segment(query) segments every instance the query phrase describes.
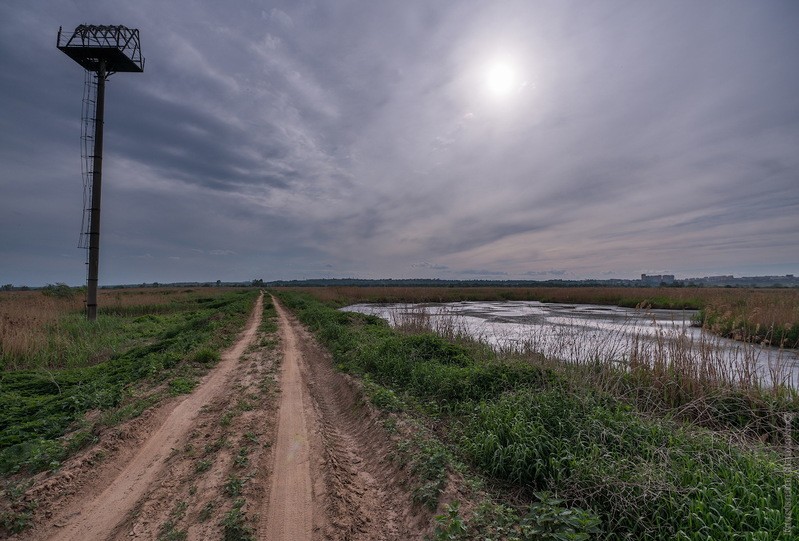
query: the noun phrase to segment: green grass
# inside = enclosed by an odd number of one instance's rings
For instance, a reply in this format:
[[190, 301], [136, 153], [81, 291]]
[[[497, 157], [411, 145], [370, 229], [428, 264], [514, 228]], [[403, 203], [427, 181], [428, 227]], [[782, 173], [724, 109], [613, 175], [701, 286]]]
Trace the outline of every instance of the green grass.
[[[121, 337], [113, 338], [118, 343], [134, 343], [129, 347], [120, 349], [100, 363], [84, 358], [81, 363], [76, 356], [65, 364], [74, 368], [55, 370], [24, 370], [0, 372], [0, 473], [5, 474], [22, 470], [32, 472], [55, 467], [80, 445], [63, 437], [72, 429], [77, 428], [87, 410], [100, 410], [105, 423], [110, 424], [141, 412], [153, 400], [132, 398], [136, 387], [142, 385], [154, 386], [167, 379], [170, 394], [190, 392], [196, 377], [219, 358], [218, 351], [232, 342], [246, 320], [257, 293], [244, 291], [227, 293], [209, 300], [200, 298], [175, 304], [172, 311], [134, 316], [103, 316], [95, 332], [101, 342], [111, 340], [106, 334], [121, 333]], [[84, 324], [75, 322], [75, 328], [82, 328]], [[68, 322], [78, 317], [69, 315]]]
[[[515, 495], [507, 513], [497, 513], [483, 529], [504, 529], [506, 539], [632, 539], [729, 540], [794, 539], [799, 523], [799, 480], [795, 468], [786, 469], [779, 447], [738, 443], [726, 432], [717, 432], [638, 411], [634, 400], [629, 402], [591, 385], [589, 380], [521, 360], [502, 360], [483, 347], [451, 344], [434, 335], [402, 335], [375, 317], [339, 312], [305, 295], [283, 292], [278, 296], [328, 347], [338, 368], [365, 378], [367, 395], [373, 403], [394, 411], [415, 410], [433, 422], [447, 447], [493, 484]], [[442, 516], [439, 531], [447, 539], [477, 539], [486, 514], [465, 518], [451, 512]], [[441, 472], [443, 455], [429, 449], [419, 454], [426, 459], [414, 472], [423, 481], [428, 472]], [[747, 409], [747, 401], [729, 403], [731, 417], [736, 419], [735, 408]], [[433, 502], [423, 490], [419, 491], [419, 504]]]

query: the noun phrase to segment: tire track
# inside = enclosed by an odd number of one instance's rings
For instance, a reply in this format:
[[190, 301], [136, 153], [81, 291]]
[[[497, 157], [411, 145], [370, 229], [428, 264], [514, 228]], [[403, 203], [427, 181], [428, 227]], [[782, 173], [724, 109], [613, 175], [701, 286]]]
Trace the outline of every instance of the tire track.
[[258, 299], [244, 331], [235, 344], [223, 353], [221, 361], [195, 391], [173, 409], [164, 422], [142, 445], [134, 456], [102, 492], [94, 498], [63, 513], [68, 517], [56, 533], [47, 538], [52, 541], [83, 541], [89, 539], [104, 539], [109, 537], [117, 525], [123, 521], [140, 499], [157, 480], [170, 453], [193, 427], [200, 408], [225, 390], [225, 381], [235, 366], [235, 362], [251, 343], [261, 322], [263, 307], [263, 292]]
[[313, 494], [310, 470], [310, 450], [308, 426], [305, 410], [306, 392], [300, 369], [300, 354], [294, 329], [289, 323], [283, 308], [274, 303], [279, 316], [283, 348], [283, 359], [277, 441], [275, 448], [273, 474], [268, 510], [259, 532], [261, 538], [276, 541], [303, 541], [311, 539], [313, 526]]

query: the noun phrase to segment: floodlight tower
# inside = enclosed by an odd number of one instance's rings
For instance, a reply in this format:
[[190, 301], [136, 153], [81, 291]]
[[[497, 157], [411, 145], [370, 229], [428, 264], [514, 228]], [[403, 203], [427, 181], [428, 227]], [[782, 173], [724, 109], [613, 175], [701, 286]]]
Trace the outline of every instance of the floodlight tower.
[[[57, 47], [84, 68], [87, 74], [84, 100], [83, 129], [82, 133], [84, 168], [84, 207], [87, 199], [91, 200], [89, 208], [84, 208], [84, 219], [89, 215], [89, 232], [82, 225], [80, 247], [86, 248], [85, 236], [88, 235], [88, 264], [86, 308], [88, 320], [95, 321], [97, 313], [97, 295], [99, 259], [100, 209], [101, 193], [105, 82], [110, 75], [117, 72], [143, 72], [144, 64], [140, 48], [139, 31], [122, 26], [80, 25], [62, 42], [62, 27], [58, 31]], [[88, 144], [93, 138], [93, 153], [89, 155]], [[90, 110], [93, 102], [95, 111]], [[93, 137], [90, 129], [93, 124]]]

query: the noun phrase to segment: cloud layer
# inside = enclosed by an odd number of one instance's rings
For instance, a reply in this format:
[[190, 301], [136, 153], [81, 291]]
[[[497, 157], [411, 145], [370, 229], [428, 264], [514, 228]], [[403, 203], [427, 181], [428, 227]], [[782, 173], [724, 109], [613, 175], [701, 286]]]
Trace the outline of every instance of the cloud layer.
[[[793, 2], [569, 3], [454, 1], [365, 2], [361, 1], [242, 2], [232, 6], [211, 2], [9, 2], [0, 5], [0, 247], [0, 283], [82, 282], [84, 253], [76, 249], [82, 206], [78, 140], [83, 71], [53, 46], [59, 24], [68, 31], [83, 22], [139, 27], [146, 72], [111, 76], [107, 89], [101, 283], [330, 277], [554, 278], [631, 277], [654, 269], [686, 276], [710, 274], [784, 274], [799, 271], [799, 66], [793, 58], [799, 49], [799, 7]], [[514, 88], [503, 96], [492, 93], [486, 78], [498, 61], [513, 67]]]

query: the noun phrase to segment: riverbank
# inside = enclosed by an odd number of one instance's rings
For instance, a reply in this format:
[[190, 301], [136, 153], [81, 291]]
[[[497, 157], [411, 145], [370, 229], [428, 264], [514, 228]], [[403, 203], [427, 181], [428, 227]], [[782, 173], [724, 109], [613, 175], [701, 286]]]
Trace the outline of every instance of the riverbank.
[[653, 539], [795, 539], [792, 525], [799, 524], [799, 509], [792, 497], [799, 489], [797, 470], [782, 460], [785, 441], [796, 443], [796, 400], [790, 395], [759, 399], [755, 393], [718, 392], [693, 409], [700, 415], [717, 415], [713, 430], [672, 414], [675, 410], [646, 408], [638, 398], [666, 383], [664, 397], [681, 390], [666, 380], [645, 378], [645, 370], [630, 376], [618, 375], [618, 387], [606, 388], [607, 379], [591, 377], [592, 366], [561, 369], [543, 359], [503, 357], [478, 343], [452, 343], [429, 333], [403, 335], [378, 318], [341, 312], [306, 295], [283, 291], [279, 296], [329, 348], [339, 368], [368, 380], [375, 404], [420, 418], [440, 439], [443, 446], [484, 482], [497, 503], [490, 514], [478, 505], [452, 506], [440, 529], [453, 539], [472, 539], [495, 532], [559, 532], [604, 539], [642, 538]]

